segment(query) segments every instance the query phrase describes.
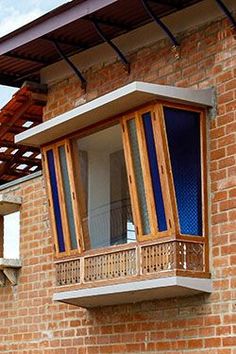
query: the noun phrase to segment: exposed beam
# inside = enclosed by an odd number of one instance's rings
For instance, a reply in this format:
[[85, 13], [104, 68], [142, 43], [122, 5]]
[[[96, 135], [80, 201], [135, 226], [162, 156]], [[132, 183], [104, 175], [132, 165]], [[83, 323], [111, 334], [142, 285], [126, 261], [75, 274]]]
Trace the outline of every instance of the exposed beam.
[[230, 11], [227, 7], [222, 0], [216, 0], [216, 2], [221, 9], [224, 13], [231, 23], [233, 28], [234, 28], [235, 31], [236, 29], [236, 19], [235, 19]]
[[6, 162], [11, 160], [11, 164], [15, 163], [26, 164], [30, 166], [31, 167], [36, 165], [38, 166], [40, 165], [41, 167], [41, 161], [42, 160], [29, 157], [28, 158], [26, 157], [20, 156], [22, 157], [18, 157], [15, 159], [13, 159], [11, 158], [15, 156], [13, 155], [8, 155], [5, 153], [0, 153], [0, 161], [2, 161]]
[[[0, 177], [1, 179], [4, 174], [9, 174], [10, 171], [11, 175], [13, 171], [12, 170], [11, 166], [12, 164], [17, 158], [23, 156], [21, 155], [29, 149], [25, 146], [20, 150], [16, 152], [9, 161], [5, 162], [4, 161], [1, 165], [0, 163]], [[23, 171], [21, 171], [19, 172], [23, 174]], [[18, 171], [17, 172], [18, 174]]]
[[172, 0], [149, 0], [149, 1], [157, 4], [164, 5], [170, 8], [175, 9], [181, 9], [183, 7], [181, 1], [175, 0], [176, 1]]
[[122, 30], [129, 31], [133, 28], [125, 23], [118, 21], [114, 19], [108, 18], [104, 18], [93, 15], [92, 15], [87, 18], [87, 19], [91, 21], [94, 21], [99, 24], [108, 26], [117, 28]]
[[55, 41], [60, 44], [62, 45], [66, 45], [74, 47], [78, 50], [83, 50], [88, 48], [88, 44], [85, 43], [80, 41], [76, 41], [69, 39], [63, 38], [53, 35], [46, 35], [40, 39], [45, 40], [54, 43]]
[[45, 20], [45, 16], [42, 20], [35, 21], [31, 24], [27, 25], [16, 31], [4, 37], [0, 41], [0, 55], [1, 55], [43, 36], [64, 26], [82, 18], [91, 14], [101, 9], [118, 1], [118, 0], [87, 0], [83, 2], [73, 6], [68, 6], [69, 8], [60, 13], [52, 14], [51, 17], [49, 13]]
[[58, 53], [61, 57], [67, 64], [75, 73], [79, 78], [81, 82], [81, 87], [84, 89], [86, 89], [87, 82], [86, 80], [80, 71], [77, 67], [66, 55], [62, 50], [60, 46], [57, 42], [53, 42], [54, 45]]
[[[26, 129], [23, 127], [18, 126], [14, 125], [15, 126], [10, 127], [8, 133], [17, 134], [19, 134], [25, 131]], [[2, 124], [1, 127], [5, 125], [3, 124]]]
[[27, 71], [21, 75], [20, 75], [15, 79], [15, 83], [20, 85], [18, 86], [22, 86], [21, 85], [26, 79], [30, 78], [30, 80], [34, 82], [38, 82], [39, 81], [39, 77], [38, 76], [38, 80], [33, 81], [32, 76], [33, 78], [36, 74], [38, 75], [41, 68], [37, 68], [35, 70], [35, 68], [29, 71]]
[[153, 11], [148, 2], [148, 0], [141, 0], [142, 3], [148, 15], [155, 21], [158, 26], [162, 28], [162, 29], [167, 35], [170, 39], [175, 47], [179, 47], [179, 44], [177, 40], [170, 30], [169, 29], [160, 19]]
[[18, 112], [14, 114], [7, 123], [8, 124], [4, 123], [0, 125], [0, 139], [4, 138], [3, 137], [15, 124], [28, 109], [31, 106], [32, 102], [32, 98], [28, 98], [25, 103], [25, 104], [22, 105], [21, 109], [17, 111]]
[[41, 58], [40, 59], [29, 55], [26, 55], [10, 52], [8, 53], [3, 54], [4, 57], [15, 58], [13, 59], [18, 59], [26, 61], [29, 61], [33, 63], [44, 65], [48, 65], [51, 63], [48, 60]]
[[30, 121], [40, 123], [42, 122], [42, 117], [43, 116], [34, 114], [26, 113], [22, 115], [21, 120]]
[[[25, 149], [26, 147], [25, 145], [17, 144], [13, 142], [9, 141], [8, 141], [1, 139], [0, 142], [0, 147], [6, 147], [16, 149]], [[40, 153], [40, 152], [39, 148], [33, 147], [29, 147], [28, 145], [27, 150], [27, 151], [31, 151], [37, 153], [37, 152]]]
[[9, 73], [10, 74], [4, 73], [0, 73], [0, 84], [10, 86], [19, 87], [19, 85], [17, 84], [15, 80], [20, 76], [16, 75], [13, 75]]
[[105, 34], [101, 29], [98, 23], [94, 20], [92, 20], [93, 26], [94, 24], [95, 29], [98, 34], [103, 40], [105, 42], [114, 50], [124, 65], [128, 73], [130, 73], [130, 64], [124, 55], [121, 51]]

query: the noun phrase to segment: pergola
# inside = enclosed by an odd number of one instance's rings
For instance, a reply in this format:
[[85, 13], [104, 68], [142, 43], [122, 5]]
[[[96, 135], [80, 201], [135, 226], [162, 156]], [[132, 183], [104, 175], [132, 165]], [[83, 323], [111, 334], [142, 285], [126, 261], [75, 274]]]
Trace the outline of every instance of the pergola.
[[33, 147], [29, 147], [14, 143], [14, 135], [20, 133], [42, 122], [42, 117], [43, 107], [46, 103], [46, 87], [26, 83], [21, 89], [17, 91], [10, 101], [0, 110], [0, 185], [18, 178], [26, 176], [34, 172], [41, 170], [41, 160], [40, 149]]

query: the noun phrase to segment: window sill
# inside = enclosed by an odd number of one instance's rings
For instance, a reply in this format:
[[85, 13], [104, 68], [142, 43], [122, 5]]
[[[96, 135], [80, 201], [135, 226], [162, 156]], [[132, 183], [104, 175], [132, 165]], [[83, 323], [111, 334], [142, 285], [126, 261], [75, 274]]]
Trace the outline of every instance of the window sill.
[[6, 284], [6, 280], [7, 278], [12, 285], [16, 285], [17, 283], [17, 279], [18, 271], [21, 267], [21, 261], [18, 259], [12, 259], [0, 258], [0, 286], [4, 286]]
[[22, 201], [21, 197], [14, 196], [10, 194], [1, 193], [0, 196], [0, 215], [6, 215], [19, 211]]
[[211, 279], [191, 278], [192, 277], [172, 276], [174, 277], [169, 277], [154, 279], [140, 281], [136, 281], [120, 284], [101, 286], [94, 288], [81, 289], [55, 293], [53, 299], [57, 301], [77, 306], [88, 308], [93, 307], [113, 305], [128, 303], [133, 303], [150, 300], [193, 295], [203, 292], [210, 293], [212, 290], [212, 283]]

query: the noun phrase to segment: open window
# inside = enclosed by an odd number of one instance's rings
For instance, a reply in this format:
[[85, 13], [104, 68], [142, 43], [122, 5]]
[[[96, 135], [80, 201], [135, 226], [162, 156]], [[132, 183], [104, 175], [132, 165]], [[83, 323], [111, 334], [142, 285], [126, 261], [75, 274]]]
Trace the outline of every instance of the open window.
[[206, 156], [206, 108], [212, 105], [212, 91], [184, 89], [136, 82], [128, 85], [44, 123], [17, 138], [18, 142], [30, 144], [41, 144], [44, 171], [48, 194], [52, 233], [55, 252], [56, 281], [59, 292], [53, 295], [56, 300], [84, 307], [145, 300], [155, 298], [195, 294], [200, 291], [211, 292], [208, 255]]
[[65, 256], [83, 252], [87, 250], [134, 242], [150, 241], [173, 236], [206, 237], [206, 212], [205, 151], [204, 109], [189, 107], [164, 102], [151, 105], [108, 122], [95, 125], [57, 143], [47, 146], [43, 150], [48, 189], [56, 255]]

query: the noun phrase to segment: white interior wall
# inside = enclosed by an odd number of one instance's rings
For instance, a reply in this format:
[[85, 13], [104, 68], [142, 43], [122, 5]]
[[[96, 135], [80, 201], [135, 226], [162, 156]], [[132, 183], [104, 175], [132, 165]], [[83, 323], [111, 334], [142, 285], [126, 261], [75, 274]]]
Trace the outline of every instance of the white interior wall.
[[[88, 153], [88, 222], [91, 244], [92, 248], [110, 245], [110, 154], [114, 152], [122, 149], [122, 144], [121, 129], [119, 125], [116, 125], [78, 140], [78, 145], [79, 149]], [[102, 215], [98, 219], [93, 215]]]

